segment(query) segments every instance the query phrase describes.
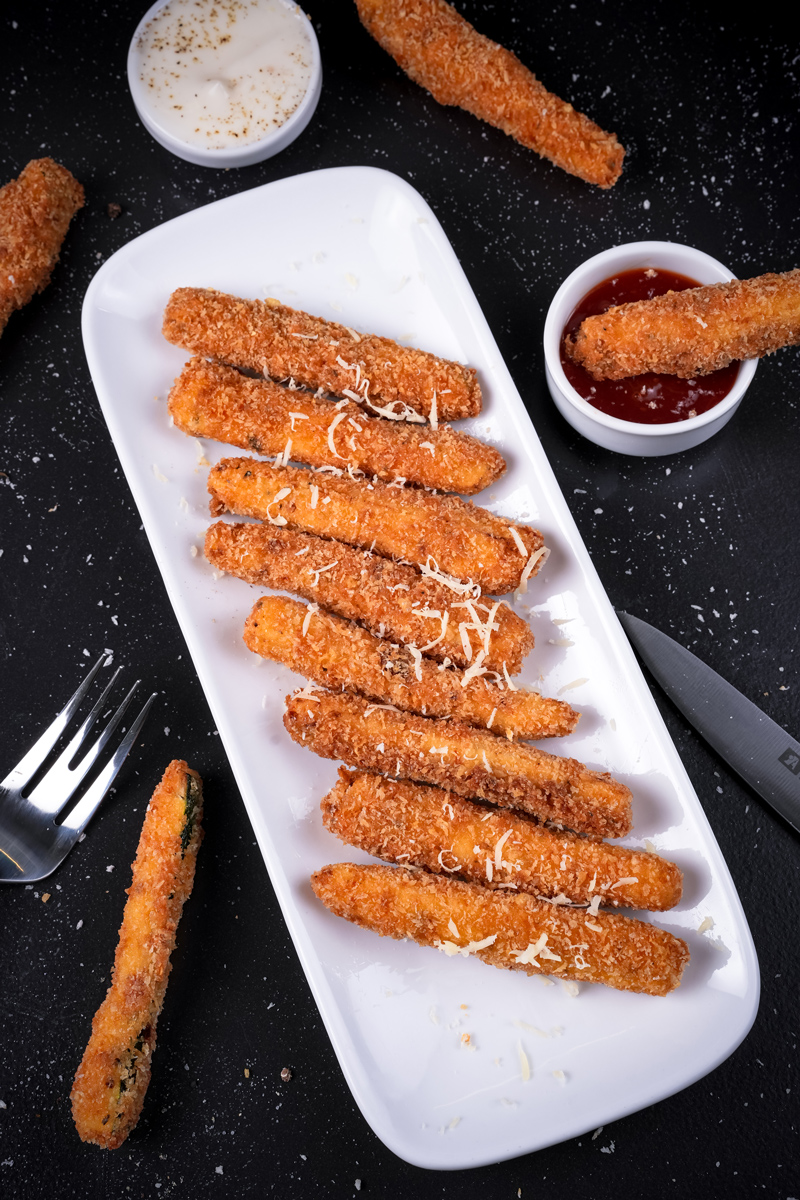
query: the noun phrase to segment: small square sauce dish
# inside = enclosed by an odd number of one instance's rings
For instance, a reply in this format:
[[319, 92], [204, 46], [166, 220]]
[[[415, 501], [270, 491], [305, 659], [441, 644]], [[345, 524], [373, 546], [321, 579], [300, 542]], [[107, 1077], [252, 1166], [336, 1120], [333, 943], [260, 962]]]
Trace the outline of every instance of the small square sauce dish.
[[[636, 402], [644, 419], [627, 419], [634, 406], [615, 399], [605, 407], [626, 413], [626, 420], [598, 407], [583, 395], [572, 381], [594, 397], [594, 382], [584, 370], [566, 361], [563, 355], [564, 334], [584, 302], [591, 302], [590, 293], [602, 294], [607, 283], [611, 299], [593, 312], [623, 301], [614, 297], [620, 275], [630, 288], [648, 276], [680, 279], [667, 285], [678, 291], [681, 287], [725, 283], [735, 278], [731, 271], [703, 251], [676, 243], [661, 241], [645, 241], [615, 246], [588, 259], [568, 276], [553, 297], [545, 322], [544, 343], [546, 377], [550, 393], [561, 414], [576, 431], [601, 447], [632, 456], [662, 456], [678, 453], [698, 445], [718, 432], [733, 416], [756, 372], [757, 360], [740, 361], [690, 384], [703, 394], [700, 403], [690, 397], [675, 402], [676, 415], [659, 422], [657, 413], [647, 413], [638, 398]], [[644, 393], [645, 381], [653, 382], [658, 395], [663, 387], [682, 386], [687, 382], [670, 376], [636, 376], [636, 390]], [[638, 295], [626, 294], [625, 299], [638, 299]], [[656, 408], [653, 399], [647, 407]]]

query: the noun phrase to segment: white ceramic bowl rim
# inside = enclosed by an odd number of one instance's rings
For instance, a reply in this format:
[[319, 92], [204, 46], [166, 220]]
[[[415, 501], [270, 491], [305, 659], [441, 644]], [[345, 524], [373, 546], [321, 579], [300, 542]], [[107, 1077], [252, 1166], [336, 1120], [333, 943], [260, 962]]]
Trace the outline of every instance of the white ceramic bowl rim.
[[299, 124], [298, 135], [306, 125], [309, 107], [314, 108], [318, 100], [321, 84], [321, 58], [318, 40], [311, 21], [300, 6], [296, 6], [297, 15], [302, 19], [310, 43], [312, 57], [310, 78], [306, 92], [297, 107], [284, 122], [261, 138], [249, 143], [218, 149], [207, 149], [185, 141], [166, 130], [152, 110], [138, 72], [137, 43], [145, 27], [170, 0], [157, 0], [143, 16], [133, 34], [128, 51], [127, 68], [129, 86], [138, 114], [146, 113], [146, 127], [152, 127], [150, 131], [158, 130], [157, 140], [168, 149], [177, 148], [193, 152], [195, 159], [201, 158], [206, 165], [237, 166], [244, 157], [250, 163], [258, 161], [257, 153], [260, 148], [267, 148], [277, 140], [289, 145], [292, 130]]
[[[637, 266], [669, 267], [663, 260], [665, 253], [680, 251], [721, 276], [720, 283], [737, 278], [721, 263], [701, 250], [679, 243], [652, 240], [617, 245], [599, 253], [586, 260], [567, 277], [556, 292], [547, 314], [544, 332], [544, 347], [546, 364], [559, 390], [570, 403], [587, 417], [608, 429], [650, 438], [699, 429], [717, 420], [737, 405], [753, 378], [758, 360], [741, 360], [736, 379], [728, 394], [704, 413], [676, 422], [645, 424], [611, 416], [596, 408], [581, 396], [569, 382], [561, 364], [560, 349], [563, 330], [569, 317], [579, 302], [596, 284], [588, 284], [581, 290], [578, 281], [607, 262], [611, 273], [622, 257], [636, 259], [630, 266], [616, 269], [633, 269]], [[563, 311], [565, 297], [575, 293], [567, 311]], [[649, 262], [650, 258], [661, 260]]]

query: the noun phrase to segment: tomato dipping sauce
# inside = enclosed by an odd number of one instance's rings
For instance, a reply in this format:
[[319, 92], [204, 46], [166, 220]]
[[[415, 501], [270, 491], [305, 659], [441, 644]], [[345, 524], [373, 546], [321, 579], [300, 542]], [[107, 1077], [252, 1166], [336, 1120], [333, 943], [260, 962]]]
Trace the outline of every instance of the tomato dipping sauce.
[[691, 379], [683, 379], [673, 375], [648, 373], [619, 380], [595, 380], [585, 369], [568, 358], [564, 349], [564, 339], [573, 333], [587, 317], [602, 313], [612, 306], [652, 298], [671, 290], [676, 292], [701, 285], [697, 281], [673, 272], [656, 268], [640, 268], [621, 272], [597, 285], [582, 300], [571, 315], [563, 332], [561, 346], [561, 362], [568, 381], [583, 398], [594, 407], [612, 417], [642, 424], [676, 423], [706, 412], [720, 402], [733, 386], [740, 367], [736, 362], [718, 371]]

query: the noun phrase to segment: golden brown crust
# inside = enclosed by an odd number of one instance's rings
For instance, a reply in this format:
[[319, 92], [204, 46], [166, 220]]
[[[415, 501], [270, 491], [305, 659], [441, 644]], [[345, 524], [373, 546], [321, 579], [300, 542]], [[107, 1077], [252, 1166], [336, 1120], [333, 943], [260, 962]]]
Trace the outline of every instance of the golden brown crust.
[[73, 1117], [81, 1139], [112, 1150], [120, 1146], [138, 1120], [150, 1077], [158, 1016], [162, 1006], [171, 967], [170, 958], [183, 905], [192, 890], [197, 852], [202, 838], [202, 785], [199, 775], [178, 759], [169, 765], [147, 808], [117, 946], [111, 985], [92, 1022], [92, 1033], [71, 1090]]
[[781, 274], [766, 274], [752, 279], [665, 293], [652, 299], [612, 307], [604, 313], [587, 318], [565, 344], [568, 355], [597, 379], [620, 379], [652, 371], [689, 378], [719, 370], [734, 361], [763, 357], [781, 347], [800, 343], [800, 268]]
[[605, 905], [660, 911], [673, 907], [681, 897], [682, 876], [678, 867], [656, 855], [584, 838], [570, 832], [551, 830], [520, 814], [489, 809], [436, 787], [392, 780], [363, 772], [352, 773], [340, 768], [340, 780], [321, 803], [324, 825], [342, 841], [389, 862], [455, 876], [486, 887], [515, 890], [549, 898], [558, 897], [577, 905], [600, 901]]
[[[433, 658], [467, 668], [482, 650], [482, 640], [473, 628], [463, 629], [472, 653], [467, 658], [458, 624], [470, 621], [461, 605], [465, 598], [432, 578], [423, 577], [413, 568], [340, 543], [271, 526], [217, 522], [207, 530], [204, 553], [211, 564], [252, 584], [293, 593], [362, 624], [380, 636], [422, 648]], [[494, 629], [483, 665], [497, 672], [519, 673], [525, 656], [533, 647], [535, 639], [527, 623], [501, 601], [493, 616]], [[489, 610], [480, 600], [476, 605], [486, 618]], [[450, 615], [441, 641], [444, 612]]]
[[434, 394], [438, 419], [444, 421], [476, 416], [481, 410], [481, 393], [475, 370], [373, 334], [366, 334], [283, 305], [274, 300], [246, 300], [209, 289], [181, 288], [172, 293], [164, 313], [163, 332], [166, 339], [199, 355], [212, 357], [235, 366], [255, 370], [281, 381], [290, 379], [314, 390], [321, 388], [338, 396], [353, 393], [360, 403], [377, 410], [388, 407], [401, 417], [406, 405], [426, 418], [430, 416]]
[[597, 982], [623, 990], [663, 997], [678, 986], [689, 955], [687, 944], [669, 932], [626, 916], [603, 912], [588, 920], [585, 911], [549, 904], [527, 895], [495, 891], [474, 884], [402, 868], [337, 863], [315, 872], [310, 881], [315, 894], [333, 913], [383, 936], [412, 939], [420, 945], [439, 948], [450, 954], [473, 953], [488, 965], [583, 982]]
[[366, 416], [360, 406], [343, 400], [337, 405], [299, 390], [290, 390], [269, 380], [247, 378], [232, 368], [193, 358], [176, 381], [169, 396], [169, 411], [177, 428], [192, 436], [208, 437], [267, 456], [287, 453], [289, 459], [316, 467], [351, 468], [390, 482], [399, 479], [426, 487], [472, 495], [497, 480], [505, 469], [505, 461], [496, 449], [445, 425], [438, 429]]
[[299, 695], [287, 697], [284, 725], [293, 739], [321, 756], [342, 761], [356, 768], [433, 784], [467, 798], [476, 797], [501, 806], [521, 809], [533, 816], [576, 831], [602, 837], [622, 837], [631, 831], [631, 795], [628, 788], [605, 774], [593, 771], [574, 759], [558, 757], [527, 744], [516, 743], [453, 720], [434, 720], [379, 706], [354, 695], [317, 692], [310, 698]]
[[360, 18], [366, 29], [413, 80], [428, 90], [440, 104], [459, 106], [500, 129], [566, 171], [603, 188], [612, 187], [620, 175], [625, 151], [614, 135], [605, 132], [591, 120], [548, 91], [513, 53], [482, 35], [443, 0], [355, 0]]
[[502, 680], [488, 683], [486, 677], [476, 677], [464, 683], [464, 671], [443, 667], [423, 655], [416, 664], [414, 656], [402, 646], [381, 639], [350, 621], [283, 597], [267, 596], [257, 601], [245, 624], [244, 641], [253, 652], [279, 662], [332, 691], [346, 690], [423, 715], [451, 717], [472, 725], [490, 727], [498, 734], [533, 739], [564, 735], [575, 729], [579, 715], [562, 701], [546, 698], [535, 693], [509, 689]]
[[[382, 483], [310, 472], [301, 468], [277, 467], [248, 458], [223, 459], [209, 471], [208, 486], [214, 515], [227, 511], [370, 549], [386, 557], [426, 565], [462, 580], [472, 579], [485, 592], [497, 596], [515, 590], [531, 556], [544, 549], [543, 535], [531, 527], [515, 524], [455, 496], [439, 496], [415, 487], [391, 487]], [[545, 554], [541, 555], [530, 574], [536, 574]]]
[[26, 305], [36, 293], [44, 289], [59, 258], [60, 249], [71, 219], [84, 202], [84, 190], [67, 169], [47, 157], [29, 163], [17, 178], [0, 189], [0, 334], [12, 312]]

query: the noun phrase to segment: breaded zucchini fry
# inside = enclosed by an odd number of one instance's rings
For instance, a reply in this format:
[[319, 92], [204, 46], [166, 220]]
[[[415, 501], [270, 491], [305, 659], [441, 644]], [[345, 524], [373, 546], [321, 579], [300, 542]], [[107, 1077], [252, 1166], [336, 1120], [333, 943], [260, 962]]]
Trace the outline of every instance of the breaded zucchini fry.
[[247, 378], [232, 368], [193, 358], [176, 381], [169, 396], [169, 411], [177, 428], [192, 436], [207, 437], [265, 455], [282, 455], [286, 462], [292, 460], [318, 467], [352, 468], [390, 482], [398, 479], [440, 490], [472, 495], [497, 480], [505, 469], [505, 461], [496, 449], [445, 425], [437, 429], [365, 416], [359, 406], [345, 400], [336, 405], [299, 390], [290, 390], [269, 380]]
[[510, 522], [455, 496], [441, 496], [413, 487], [392, 487], [381, 483], [310, 472], [301, 468], [277, 466], [247, 458], [223, 459], [209, 471], [208, 487], [214, 516], [227, 511], [370, 549], [387, 557], [431, 566], [460, 580], [473, 580], [489, 595], [505, 594], [519, 586], [523, 575], [536, 574], [546, 555], [542, 536], [537, 530]]
[[652, 371], [688, 378], [713, 372], [737, 360], [759, 358], [782, 347], [800, 343], [800, 268], [781, 274], [766, 274], [752, 279], [698, 287], [678, 292], [671, 291], [652, 299], [613, 306], [604, 313], [587, 318], [565, 345], [568, 355], [597, 379], [620, 379]]
[[[365, 772], [352, 773], [340, 768], [340, 780], [321, 804], [324, 825], [342, 841], [392, 863], [421, 867], [439, 874], [454, 875], [491, 888], [508, 888], [539, 896], [562, 897], [574, 904], [622, 906], [659, 911], [673, 907], [681, 898], [682, 876], [678, 867], [656, 855], [585, 838], [567, 831], [553, 831], [524, 816], [507, 811], [495, 811], [435, 787], [393, 780]], [[594, 911], [589, 911], [586, 920], [594, 920]]]
[[23, 307], [48, 284], [71, 219], [84, 203], [84, 190], [67, 169], [47, 157], [29, 163], [17, 178], [0, 189], [0, 334], [12, 312]]
[[177, 759], [169, 765], [148, 806], [136, 856], [116, 952], [111, 986], [92, 1023], [92, 1033], [71, 1090], [73, 1117], [81, 1139], [112, 1150], [120, 1146], [138, 1121], [151, 1073], [151, 1061], [156, 1039], [156, 1028], [167, 985], [178, 922], [193, 885], [196, 857], [202, 837], [202, 785], [199, 775]]
[[478, 676], [466, 681], [464, 672], [440, 665], [423, 656], [417, 659], [404, 647], [379, 638], [350, 621], [283, 597], [267, 596], [257, 601], [245, 624], [244, 641], [253, 652], [282, 663], [320, 685], [335, 691], [349, 690], [418, 714], [454, 718], [468, 724], [491, 728], [498, 734], [533, 739], [565, 735], [573, 730], [580, 716], [565, 703], [530, 692], [508, 689], [503, 682], [490, 683]]
[[[213, 565], [250, 583], [293, 593], [362, 624], [380, 636], [412, 646], [437, 660], [468, 668], [486, 648], [488, 614], [493, 610], [491, 638], [481, 666], [500, 673], [517, 674], [534, 641], [529, 625], [505, 604], [471, 600], [473, 614], [464, 606], [468, 597], [434, 577], [424, 577], [412, 567], [340, 543], [271, 526], [217, 522], [209, 528], [205, 541], [205, 557]], [[474, 617], [481, 619], [480, 631]]]
[[678, 986], [689, 955], [687, 944], [665, 930], [619, 914], [600, 913], [588, 922], [584, 911], [550, 904], [527, 895], [495, 891], [474, 884], [402, 868], [337, 863], [315, 872], [310, 881], [315, 894], [333, 913], [383, 936], [412, 939], [420, 945], [437, 948], [449, 955], [475, 955], [492, 966], [584, 982], [597, 982], [623, 990], [663, 997]]
[[180, 288], [171, 295], [164, 314], [163, 333], [167, 340], [199, 355], [263, 373], [277, 380], [294, 379], [295, 383], [347, 397], [393, 420], [430, 418], [433, 423], [474, 416], [481, 412], [481, 391], [475, 370], [373, 334], [360, 333], [350, 328], [285, 306], [274, 300], [247, 300], [208, 289]]
[[566, 171], [603, 188], [612, 187], [620, 175], [625, 151], [614, 135], [605, 132], [591, 120], [548, 91], [512, 52], [478, 33], [449, 3], [439, 0], [355, 0], [360, 19], [368, 31], [414, 81], [427, 89], [440, 104], [458, 106], [506, 133]]
[[310, 697], [299, 695], [287, 696], [284, 724], [292, 739], [325, 758], [338, 759], [357, 768], [433, 784], [467, 798], [477, 797], [504, 807], [516, 808], [569, 829], [602, 837], [622, 837], [631, 831], [631, 795], [628, 788], [604, 773], [595, 772], [573, 759], [557, 757], [527, 744], [515, 743], [457, 721], [427, 718], [375, 704], [354, 695], [319, 692]]

